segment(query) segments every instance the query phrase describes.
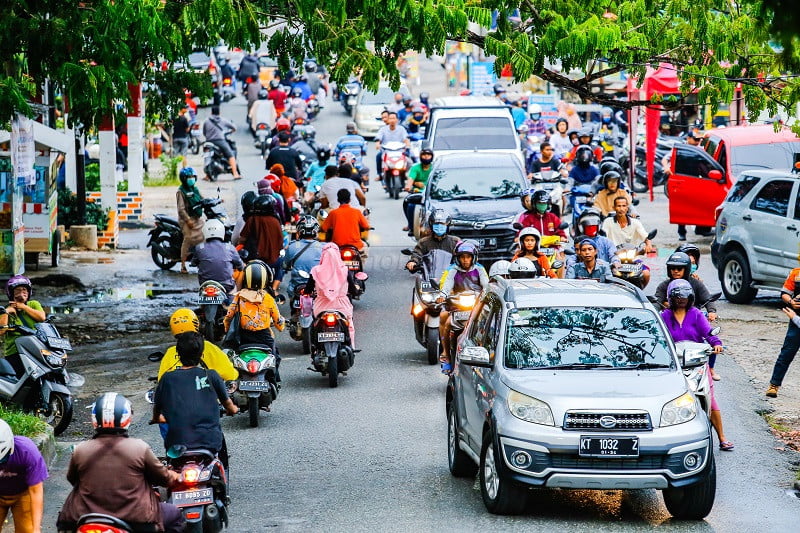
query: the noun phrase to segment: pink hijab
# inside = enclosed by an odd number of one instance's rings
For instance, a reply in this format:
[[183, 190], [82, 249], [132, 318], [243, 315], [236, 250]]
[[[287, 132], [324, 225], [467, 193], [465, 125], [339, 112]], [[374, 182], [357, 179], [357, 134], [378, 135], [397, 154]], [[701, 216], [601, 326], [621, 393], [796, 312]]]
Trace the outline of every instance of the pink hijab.
[[333, 243], [326, 243], [323, 248], [319, 265], [312, 268], [311, 273], [315, 281], [316, 289], [320, 295], [330, 299], [335, 299], [343, 294], [347, 295], [348, 268], [341, 260], [339, 247]]

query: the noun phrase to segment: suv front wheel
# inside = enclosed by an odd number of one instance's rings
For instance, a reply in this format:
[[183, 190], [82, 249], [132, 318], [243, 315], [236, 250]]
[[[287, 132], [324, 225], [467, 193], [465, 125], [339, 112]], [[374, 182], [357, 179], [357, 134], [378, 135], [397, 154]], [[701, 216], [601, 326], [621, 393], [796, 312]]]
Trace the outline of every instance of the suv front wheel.
[[491, 514], [506, 515], [513, 515], [518, 514], [523, 510], [526, 500], [526, 495], [506, 477], [502, 456], [495, 439], [491, 431], [487, 431], [483, 439], [480, 461], [480, 481], [482, 497], [486, 508]]
[[663, 489], [663, 495], [666, 508], [675, 518], [685, 520], [702, 520], [711, 512], [714, 503], [716, 487], [716, 468], [713, 454], [709, 451], [709, 465], [707, 469], [707, 474], [704, 480], [688, 487]]
[[735, 250], [728, 253], [724, 256], [719, 268], [719, 275], [723, 291], [727, 299], [733, 303], [744, 304], [750, 303], [755, 297], [757, 293], [757, 289], [751, 288], [752, 278], [749, 265], [745, 256], [739, 250]]

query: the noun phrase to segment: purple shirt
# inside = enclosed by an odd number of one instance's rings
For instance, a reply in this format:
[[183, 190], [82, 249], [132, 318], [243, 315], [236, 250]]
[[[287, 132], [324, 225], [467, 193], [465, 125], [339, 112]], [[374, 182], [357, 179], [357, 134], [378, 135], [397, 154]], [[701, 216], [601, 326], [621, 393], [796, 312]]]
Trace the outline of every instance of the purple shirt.
[[48, 478], [47, 468], [43, 458], [37, 447], [29, 438], [21, 436], [14, 436], [14, 450], [6, 463], [0, 465], [0, 496], [11, 496], [20, 494], [27, 491], [29, 487], [39, 484]]
[[707, 342], [713, 346], [722, 345], [721, 340], [717, 337], [709, 334], [712, 328], [705, 316], [699, 309], [692, 307], [687, 311], [682, 325], [678, 323], [670, 309], [666, 309], [661, 312], [661, 316], [674, 342], [686, 341], [699, 342]]

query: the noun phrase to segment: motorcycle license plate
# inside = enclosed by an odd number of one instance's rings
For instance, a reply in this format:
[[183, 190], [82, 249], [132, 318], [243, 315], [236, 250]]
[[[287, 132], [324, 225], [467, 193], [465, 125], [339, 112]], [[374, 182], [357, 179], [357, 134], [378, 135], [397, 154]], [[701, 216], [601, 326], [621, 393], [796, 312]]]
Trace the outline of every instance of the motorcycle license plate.
[[556, 251], [555, 249], [551, 248], [541, 248], [540, 251], [542, 254], [549, 257], [555, 255]]
[[354, 269], [358, 269], [360, 266], [360, 262], [357, 260], [352, 260], [348, 261], [344, 261], [342, 262], [352, 270]]
[[262, 392], [270, 390], [270, 386], [269, 382], [265, 381], [239, 381], [238, 386], [238, 390], [245, 392], [253, 391]]
[[635, 264], [621, 264], [618, 268], [619, 272], [632, 273], [637, 273], [642, 270], [642, 265], [633, 263]]
[[497, 244], [497, 238], [483, 238], [481, 239], [476, 239], [481, 249], [487, 249], [496, 248]]
[[288, 233], [292, 234], [297, 232], [297, 230], [296, 226], [292, 225], [286, 225], [285, 228]]
[[198, 305], [217, 305], [221, 304], [225, 302], [225, 297], [221, 296], [199, 296], [198, 299]]
[[343, 332], [320, 332], [317, 336], [318, 342], [344, 342], [345, 336]]
[[47, 336], [47, 343], [51, 348], [67, 350], [72, 350], [71, 344], [68, 339], [63, 338], [59, 337], [51, 337]]
[[293, 302], [293, 308], [295, 308], [299, 309], [301, 306], [300, 300], [298, 299]]
[[212, 488], [204, 488], [202, 489], [194, 490], [190, 491], [174, 492], [171, 495], [170, 502], [178, 507], [185, 507], [209, 504], [213, 502]]
[[596, 437], [580, 436], [579, 456], [586, 457], [626, 458], [639, 456], [639, 440], [635, 437]]
[[453, 313], [453, 315], [454, 319], [458, 321], [464, 321], [468, 319], [470, 315], [471, 311], [457, 311]]

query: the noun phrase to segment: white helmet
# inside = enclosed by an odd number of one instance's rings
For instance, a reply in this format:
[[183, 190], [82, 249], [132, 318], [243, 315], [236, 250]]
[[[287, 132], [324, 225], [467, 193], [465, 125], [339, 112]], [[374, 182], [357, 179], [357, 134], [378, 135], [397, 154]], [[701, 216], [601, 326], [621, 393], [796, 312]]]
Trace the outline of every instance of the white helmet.
[[532, 115], [537, 114], [541, 115], [542, 111], [541, 105], [537, 104], [533, 104], [528, 107], [528, 111], [529, 115]]
[[509, 274], [509, 269], [511, 262], [504, 260], [499, 260], [492, 264], [488, 274], [490, 278], [497, 276], [505, 278], [508, 278]]
[[224, 240], [225, 234], [225, 228], [222, 222], [216, 219], [210, 219], [212, 220], [207, 220], [203, 227], [202, 232], [205, 240], [214, 239]]
[[529, 259], [522, 257], [512, 261], [509, 267], [509, 275], [511, 279], [528, 278], [532, 278], [537, 276], [538, 272], [536, 267], [533, 262]]
[[0, 419], [0, 460], [3, 459], [14, 451], [14, 435], [9, 425], [4, 420]]
[[519, 236], [520, 243], [525, 236], [531, 235], [536, 237], [537, 242], [541, 241], [541, 234], [536, 228], [532, 227], [525, 227], [520, 231]]

